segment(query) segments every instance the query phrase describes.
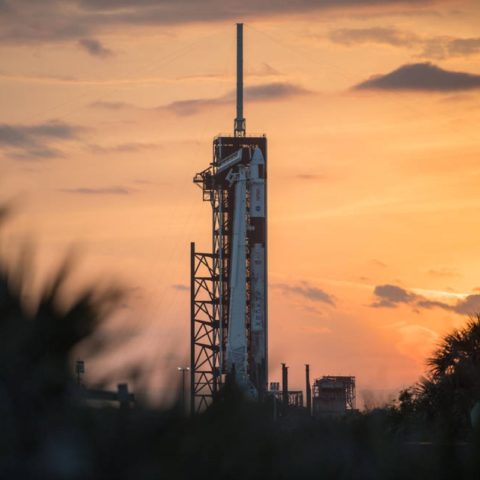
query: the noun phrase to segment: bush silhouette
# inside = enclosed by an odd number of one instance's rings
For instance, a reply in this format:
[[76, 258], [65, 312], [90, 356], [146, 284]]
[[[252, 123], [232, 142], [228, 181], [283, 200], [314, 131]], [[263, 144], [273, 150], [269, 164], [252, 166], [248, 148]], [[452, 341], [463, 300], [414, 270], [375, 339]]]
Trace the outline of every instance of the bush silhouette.
[[192, 418], [185, 417], [178, 404], [171, 408], [155, 409], [139, 403], [132, 409], [125, 410], [111, 406], [95, 407], [82, 401], [72, 374], [72, 349], [92, 338], [101, 323], [115, 308], [120, 297], [118, 290], [91, 288], [67, 300], [65, 293], [67, 281], [74, 267], [72, 260], [66, 260], [42, 290], [35, 308], [25, 305], [25, 285], [32, 272], [28, 259], [12, 266], [0, 261], [0, 417], [2, 421], [0, 440], [0, 479], [168, 479], [215, 478], [238, 479], [416, 479], [479, 478], [478, 439], [470, 431], [462, 443], [438, 435], [422, 414], [441, 405], [446, 378], [451, 389], [447, 405], [456, 405], [456, 390], [462, 392], [458, 405], [463, 415], [478, 396], [478, 318], [467, 325], [464, 331], [447, 338], [431, 362], [432, 373], [423, 390], [417, 387], [403, 392], [399, 406], [392, 406], [364, 413], [356, 412], [344, 417], [325, 419], [312, 419], [293, 410], [287, 410], [274, 422], [272, 406], [268, 403], [260, 404], [245, 400], [232, 383], [228, 383], [207, 411]]

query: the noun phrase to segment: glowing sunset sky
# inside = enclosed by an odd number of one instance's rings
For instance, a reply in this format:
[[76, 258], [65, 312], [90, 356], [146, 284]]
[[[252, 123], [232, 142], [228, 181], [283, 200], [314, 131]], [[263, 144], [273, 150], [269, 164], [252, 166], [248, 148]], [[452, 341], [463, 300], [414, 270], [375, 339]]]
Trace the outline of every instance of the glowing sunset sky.
[[232, 132], [234, 114], [235, 22], [245, 22], [246, 105], [247, 133], [267, 133], [269, 145], [269, 181], [270, 379], [279, 381], [281, 360], [290, 365], [292, 387], [303, 388], [303, 363], [310, 363], [313, 377], [326, 374], [357, 375], [358, 390], [392, 391], [415, 381], [424, 370], [424, 360], [441, 335], [464, 322], [468, 314], [480, 310], [480, 229], [478, 222], [480, 207], [480, 3], [475, 0], [311, 0], [291, 1], [43, 0], [0, 0], [0, 172], [1, 200], [17, 200], [19, 211], [8, 227], [8, 242], [15, 243], [24, 236], [35, 236], [42, 270], [56, 263], [69, 244], [79, 245], [85, 253], [78, 273], [84, 280], [114, 277], [131, 291], [115, 327], [129, 338], [129, 348], [114, 354], [108, 362], [120, 370], [131, 358], [153, 365], [167, 362], [171, 369], [187, 358], [189, 335], [189, 241], [196, 241], [198, 249], [210, 249], [211, 212], [191, 178], [211, 161], [212, 139], [218, 132]]

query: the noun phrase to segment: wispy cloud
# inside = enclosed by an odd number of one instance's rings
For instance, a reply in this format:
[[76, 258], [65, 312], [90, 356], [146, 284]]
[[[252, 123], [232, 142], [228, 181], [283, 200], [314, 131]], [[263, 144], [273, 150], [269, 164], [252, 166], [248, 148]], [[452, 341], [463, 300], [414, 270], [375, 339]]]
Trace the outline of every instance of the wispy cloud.
[[480, 88], [480, 75], [462, 72], [452, 71], [445, 70], [437, 66], [430, 63], [418, 63], [404, 65], [389, 73], [381, 75], [377, 75], [355, 86], [355, 90], [388, 90], [397, 91], [401, 90], [410, 91], [435, 92], [447, 92], [469, 90]]
[[134, 193], [134, 190], [124, 186], [118, 186], [100, 187], [81, 187], [60, 189], [65, 193], [85, 195], [128, 195]]
[[427, 273], [432, 276], [435, 277], [448, 277], [448, 278], [461, 276], [460, 275], [457, 271], [449, 268], [439, 268], [437, 269], [430, 269]]
[[78, 45], [85, 51], [92, 56], [97, 57], [104, 58], [109, 57], [113, 55], [113, 51], [103, 46], [103, 45], [99, 40], [92, 38], [83, 38], [78, 41]]
[[435, 59], [439, 60], [448, 58], [461, 57], [466, 57], [480, 53], [480, 37], [464, 38], [440, 37], [436, 37], [423, 42], [423, 49], [419, 55], [421, 57]]
[[[235, 99], [235, 91], [229, 91], [228, 93], [214, 97], [204, 98], [193, 98], [175, 101], [167, 104], [156, 107], [141, 107], [122, 101], [97, 101], [90, 104], [90, 107], [100, 109], [117, 111], [118, 110], [137, 109], [146, 111], [169, 112], [181, 116], [187, 116], [197, 114], [209, 109], [231, 104]], [[263, 102], [286, 99], [291, 97], [311, 94], [312, 92], [298, 85], [286, 82], [274, 82], [246, 87], [244, 90], [244, 97], [246, 102]]]
[[120, 101], [106, 101], [100, 100], [94, 102], [90, 104], [90, 107], [94, 108], [110, 110], [118, 110], [130, 108], [135, 108], [135, 106], [129, 103]]
[[[200, 73], [180, 76], [175, 79], [177, 81], [184, 81], [193, 82], [206, 81], [210, 82], [212, 81], [227, 82], [231, 83], [235, 76], [231, 74], [210, 72], [212, 73]], [[268, 63], [264, 62], [258, 67], [244, 70], [244, 75], [246, 79], [260, 79], [276, 77], [282, 77], [283, 75], [280, 71]]]
[[0, 124], [0, 148], [6, 151], [7, 155], [11, 158], [18, 160], [43, 160], [62, 156], [62, 152], [52, 144], [58, 142], [72, 140], [77, 138], [79, 133], [85, 129], [83, 128], [55, 120], [43, 123], [30, 125], [6, 124]]
[[104, 153], [132, 153], [161, 148], [160, 144], [151, 143], [133, 142], [124, 143], [113, 145], [108, 145], [108, 146], [92, 144], [87, 147], [90, 152], [95, 153], [103, 154]]
[[464, 38], [460, 37], [445, 36], [422, 36], [410, 31], [401, 30], [394, 27], [370, 27], [366, 28], [352, 28], [338, 29], [330, 31], [328, 35], [329, 40], [334, 43], [350, 47], [367, 44], [384, 45], [402, 48], [414, 49], [417, 51], [416, 56], [423, 58], [437, 60], [458, 57], [465, 57], [480, 53], [480, 37], [468, 37]]
[[318, 174], [303, 173], [295, 175], [295, 178], [302, 180], [311, 181], [315, 181], [326, 180], [327, 176], [322, 174]]
[[271, 285], [274, 288], [281, 290], [283, 293], [295, 295], [303, 298], [312, 302], [316, 302], [325, 303], [334, 306], [335, 304], [334, 297], [323, 290], [317, 287], [313, 286], [307, 282], [303, 282], [291, 284], [281, 283], [275, 283]]
[[[297, 85], [285, 82], [277, 82], [267, 84], [252, 86], [245, 88], [244, 93], [246, 102], [257, 102], [279, 100], [296, 96], [310, 94], [311, 92]], [[179, 115], [192, 115], [210, 108], [229, 104], [235, 99], [233, 91], [217, 97], [194, 99], [176, 101], [158, 108], [169, 111]]]
[[381, 44], [400, 47], [411, 46], [418, 45], [419, 37], [413, 33], [401, 31], [395, 28], [383, 27], [372, 27], [368, 28], [353, 28], [337, 29], [329, 32], [328, 37], [332, 42], [347, 46], [355, 46], [368, 43]]

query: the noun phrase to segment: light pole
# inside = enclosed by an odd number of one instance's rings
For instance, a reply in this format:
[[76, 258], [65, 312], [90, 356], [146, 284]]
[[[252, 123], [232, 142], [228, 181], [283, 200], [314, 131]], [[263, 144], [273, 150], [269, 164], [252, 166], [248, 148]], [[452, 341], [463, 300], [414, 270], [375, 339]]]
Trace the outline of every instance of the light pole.
[[182, 410], [184, 414], [186, 411], [186, 399], [185, 392], [186, 388], [185, 379], [185, 373], [191, 369], [188, 367], [177, 367], [177, 370], [182, 373], [182, 381], [181, 396], [181, 400]]

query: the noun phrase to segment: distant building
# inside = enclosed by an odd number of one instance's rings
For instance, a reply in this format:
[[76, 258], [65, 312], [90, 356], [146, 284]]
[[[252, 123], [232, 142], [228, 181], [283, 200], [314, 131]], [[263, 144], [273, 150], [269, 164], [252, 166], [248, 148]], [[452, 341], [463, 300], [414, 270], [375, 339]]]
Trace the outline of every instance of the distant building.
[[127, 384], [117, 384], [117, 391], [112, 391], [88, 388], [83, 383], [83, 376], [86, 370], [85, 362], [81, 360], [77, 360], [75, 366], [75, 371], [77, 386], [77, 393], [82, 400], [87, 402], [90, 405], [97, 405], [99, 406], [112, 404], [120, 406], [122, 408], [128, 408], [134, 405], [135, 401], [135, 397], [134, 394], [129, 392]]
[[313, 414], [315, 417], [328, 416], [334, 416], [341, 415], [356, 409], [355, 377], [349, 376], [323, 376], [322, 378], [316, 379], [313, 385]]
[[[267, 392], [270, 396], [275, 398], [277, 402], [284, 405], [288, 407], [304, 407], [303, 396], [303, 392], [298, 390], [293, 391], [288, 389], [286, 396], [284, 391], [280, 389], [280, 382], [270, 382], [270, 390]], [[287, 403], [285, 404], [285, 399]]]

